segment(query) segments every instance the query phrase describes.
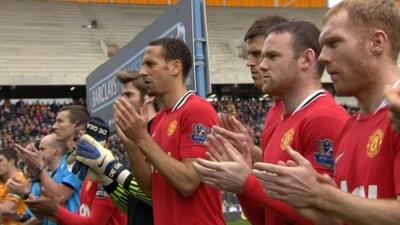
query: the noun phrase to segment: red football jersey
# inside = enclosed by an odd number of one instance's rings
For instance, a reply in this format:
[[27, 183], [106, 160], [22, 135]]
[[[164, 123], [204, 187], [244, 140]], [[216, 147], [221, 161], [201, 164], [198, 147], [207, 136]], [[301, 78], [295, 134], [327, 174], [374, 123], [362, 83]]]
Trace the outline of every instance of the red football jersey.
[[[275, 129], [280, 120], [282, 119], [284, 111], [284, 105], [281, 99], [276, 98], [273, 104], [269, 109], [265, 117], [264, 125], [261, 137], [261, 143], [260, 147], [262, 151], [262, 156], [264, 155], [264, 151], [267, 144], [267, 140], [269, 140]], [[261, 205], [253, 204], [253, 200], [246, 197], [246, 196], [240, 194], [237, 195], [241, 205], [243, 211], [247, 218], [251, 220], [249, 221], [254, 225], [264, 224], [264, 219], [263, 221], [264, 213], [264, 209]]]
[[[211, 127], [218, 124], [218, 118], [214, 109], [210, 103], [191, 92], [187, 92], [178, 102], [174, 108], [161, 111], [155, 118], [151, 129], [153, 138], [168, 155], [180, 161], [185, 158], [204, 158], [207, 149], [204, 144], [207, 139], [206, 135], [210, 132]], [[152, 173], [152, 192], [154, 216], [154, 221], [156, 225], [190, 225], [194, 224], [211, 225], [220, 225], [225, 224], [222, 212], [222, 206], [221, 193], [214, 189], [208, 187], [201, 183], [196, 192], [190, 197], [182, 197], [167, 180], [153, 168]]]
[[264, 161], [270, 163], [276, 163], [280, 160], [285, 161], [289, 160], [290, 158], [284, 149], [289, 145], [308, 159], [320, 173], [327, 173], [333, 176], [334, 157], [333, 150], [333, 144], [343, 127], [348, 118], [347, 112], [340, 106], [336, 102], [332, 96], [326, 92], [320, 92], [307, 101], [303, 101], [303, 106], [301, 106], [293, 113], [284, 115], [282, 120], [278, 123], [276, 128], [270, 139], [268, 140], [264, 155]]
[[267, 144], [267, 140], [269, 140], [275, 129], [277, 125], [281, 119], [283, 115], [284, 109], [284, 105], [281, 99], [276, 99], [274, 103], [270, 108], [266, 114], [263, 131], [262, 130], [261, 142], [261, 146], [260, 146], [263, 152], [265, 149]]
[[341, 134], [337, 147], [338, 151], [335, 155], [336, 160], [335, 175], [335, 179], [341, 190], [362, 197], [373, 199], [393, 199], [400, 194], [400, 136], [392, 130], [388, 115], [388, 109], [385, 107], [374, 113], [368, 115], [360, 113], [353, 116], [347, 123]]
[[127, 216], [121, 211], [118, 208], [111, 200], [101, 184], [97, 181], [92, 181], [85, 177], [82, 187], [80, 195], [80, 206], [78, 211], [79, 215], [69, 211], [63, 207], [59, 207], [56, 217], [58, 222], [65, 225], [74, 225], [78, 224], [83, 225], [101, 224], [108, 225], [123, 225], [127, 224]]
[[[266, 142], [267, 144], [264, 153], [264, 161], [270, 163], [276, 163], [281, 160], [286, 161], [290, 159], [286, 151], [286, 146], [290, 145], [294, 149], [301, 153], [304, 157], [311, 161], [314, 167], [318, 172], [333, 175], [334, 153], [333, 145], [348, 118], [347, 112], [335, 102], [334, 98], [326, 91], [320, 90], [312, 94], [304, 100], [294, 112], [283, 116], [282, 120], [279, 120], [274, 132]], [[273, 225], [302, 224], [308, 224], [309, 222], [301, 217], [288, 205], [276, 200], [274, 200], [265, 195], [260, 182], [251, 175], [246, 182], [244, 189], [244, 194], [264, 205], [265, 209], [264, 224]], [[261, 224], [260, 220], [257, 224]]]

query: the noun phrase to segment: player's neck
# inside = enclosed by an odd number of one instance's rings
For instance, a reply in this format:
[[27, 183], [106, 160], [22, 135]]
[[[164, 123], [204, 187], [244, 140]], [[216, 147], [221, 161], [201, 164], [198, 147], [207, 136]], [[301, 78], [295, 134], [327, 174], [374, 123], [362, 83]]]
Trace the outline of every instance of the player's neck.
[[48, 169], [52, 172], [56, 171], [56, 170], [58, 167], [59, 163], [61, 159], [61, 158], [57, 156], [54, 160], [51, 160], [48, 164]]
[[382, 71], [374, 73], [375, 76], [370, 76], [376, 78], [370, 85], [363, 87], [361, 91], [358, 92], [355, 96], [358, 102], [361, 112], [366, 113], [373, 113], [382, 106], [385, 99], [385, 88], [389, 87], [393, 87], [399, 79], [398, 74], [397, 68], [391, 67], [382, 67]]
[[157, 113], [154, 107], [151, 105], [152, 106], [148, 106], [147, 111], [148, 121], [152, 120], [156, 115]]
[[170, 91], [161, 97], [163, 105], [166, 108], [173, 108], [176, 104], [182, 97], [187, 91], [186, 86], [183, 84], [179, 85], [174, 86], [176, 87], [171, 87]]
[[72, 139], [65, 141], [65, 144], [68, 150], [68, 152], [73, 150], [75, 148], [76, 144], [76, 143], [73, 139], [73, 137], [70, 138]]
[[285, 113], [288, 114], [293, 113], [304, 100], [308, 97], [314, 92], [322, 88], [320, 84], [318, 83], [314, 83], [316, 84], [309, 85], [305, 87], [301, 88], [295, 88], [291, 90], [288, 94], [281, 97], [285, 107]]

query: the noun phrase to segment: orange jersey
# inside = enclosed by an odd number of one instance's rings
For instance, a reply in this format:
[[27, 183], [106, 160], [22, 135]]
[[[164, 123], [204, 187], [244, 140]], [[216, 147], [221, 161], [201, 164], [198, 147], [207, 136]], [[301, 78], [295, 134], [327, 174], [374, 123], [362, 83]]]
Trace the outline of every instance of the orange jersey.
[[[14, 202], [17, 206], [17, 207], [16, 211], [18, 215], [21, 215], [25, 213], [27, 207], [24, 203], [22, 198], [19, 196], [15, 194], [11, 193], [8, 192], [8, 189], [6, 183], [0, 182], [0, 202], [3, 203], [6, 201], [10, 201]], [[23, 183], [24, 184], [28, 184], [28, 180], [24, 175], [22, 172], [16, 172], [11, 179], [15, 179]], [[22, 223], [16, 221], [5, 219], [4, 219], [2, 224], [7, 225], [18, 225]]]

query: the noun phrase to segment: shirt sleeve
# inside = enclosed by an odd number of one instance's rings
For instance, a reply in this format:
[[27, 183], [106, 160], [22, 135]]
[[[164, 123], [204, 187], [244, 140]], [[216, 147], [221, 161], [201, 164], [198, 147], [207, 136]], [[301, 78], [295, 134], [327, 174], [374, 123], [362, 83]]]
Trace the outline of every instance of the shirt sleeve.
[[109, 185], [105, 187], [105, 189], [111, 198], [114, 203], [124, 212], [127, 212], [128, 200], [128, 192], [123, 188], [115, 182], [114, 182]]
[[208, 102], [199, 100], [192, 103], [186, 112], [182, 116], [181, 121], [183, 125], [183, 129], [181, 132], [180, 143], [180, 153], [182, 158], [204, 158], [207, 150], [205, 143], [207, 140], [207, 134], [209, 134], [212, 126], [218, 125], [218, 118], [216, 113], [214, 109]]
[[60, 182], [61, 183], [73, 189], [78, 192], [80, 191], [82, 184], [82, 180], [76, 175], [71, 172], [68, 168], [68, 166], [64, 160], [62, 160], [63, 165], [61, 165], [59, 169], [63, 170], [62, 171], [63, 176]]
[[[245, 183], [244, 188], [242, 195], [246, 196], [247, 200], [253, 201], [255, 205], [256, 203], [260, 204], [269, 210], [273, 210], [276, 213], [282, 216], [287, 221], [290, 223], [300, 225], [312, 225], [313, 223], [306, 219], [296, 212], [296, 210], [289, 205], [279, 200], [274, 199], [266, 195], [261, 184], [254, 175], [250, 175], [247, 179]], [[257, 225], [261, 224], [260, 218], [252, 218], [250, 221], [254, 220]]]
[[319, 115], [311, 117], [306, 120], [304, 125], [301, 130], [301, 147], [302, 151], [301, 154], [310, 161], [317, 172], [330, 175], [331, 177], [333, 176], [334, 160], [335, 151], [334, 146], [336, 146], [336, 141], [344, 125], [347, 118], [345, 115], [341, 116], [336, 113], [331, 111], [330, 114], [335, 114], [334, 116], [330, 115]]
[[109, 185], [105, 187], [105, 189], [110, 196], [113, 201], [117, 204], [119, 208], [126, 212], [127, 210], [126, 208], [128, 204], [128, 195], [130, 195], [135, 198], [151, 206], [152, 204], [152, 200], [147, 195], [142, 192], [137, 183], [133, 178], [130, 182], [128, 189], [127, 189], [115, 182], [114, 182]]
[[394, 157], [393, 176], [395, 177], [393, 177], [395, 188], [396, 195], [399, 196], [400, 194], [400, 136], [399, 134], [392, 131], [391, 135], [392, 135], [394, 150]]
[[56, 214], [56, 218], [60, 224], [69, 225], [74, 225], [78, 224], [83, 225], [106, 225], [109, 221], [114, 213], [116, 212], [117, 208], [113, 203], [110, 198], [95, 198], [92, 203], [90, 214], [88, 217], [81, 216], [77, 214], [73, 213], [69, 211], [63, 207], [59, 207]]
[[237, 194], [238, 199], [239, 199], [242, 210], [245, 215], [252, 225], [264, 225], [265, 223], [265, 208], [258, 202], [254, 201], [250, 198], [244, 194]]

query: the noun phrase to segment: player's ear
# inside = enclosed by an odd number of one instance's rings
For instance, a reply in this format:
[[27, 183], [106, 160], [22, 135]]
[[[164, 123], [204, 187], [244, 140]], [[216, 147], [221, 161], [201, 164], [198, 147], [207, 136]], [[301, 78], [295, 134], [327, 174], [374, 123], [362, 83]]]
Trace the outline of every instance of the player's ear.
[[309, 68], [314, 66], [317, 61], [316, 55], [314, 51], [314, 50], [310, 49], [306, 49], [299, 57], [299, 68], [303, 69], [301, 70], [306, 70]]
[[388, 37], [386, 33], [384, 31], [380, 30], [375, 30], [371, 38], [370, 45], [370, 49], [373, 54], [378, 55], [382, 54], [382, 53], [387, 45], [388, 47]]
[[170, 70], [173, 76], [176, 76], [180, 74], [182, 70], [182, 68], [183, 66], [181, 61], [177, 59], [173, 60], [171, 60], [170, 63]]

